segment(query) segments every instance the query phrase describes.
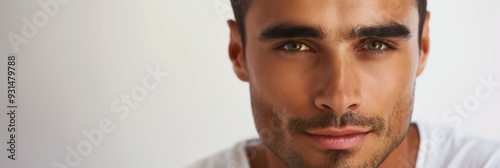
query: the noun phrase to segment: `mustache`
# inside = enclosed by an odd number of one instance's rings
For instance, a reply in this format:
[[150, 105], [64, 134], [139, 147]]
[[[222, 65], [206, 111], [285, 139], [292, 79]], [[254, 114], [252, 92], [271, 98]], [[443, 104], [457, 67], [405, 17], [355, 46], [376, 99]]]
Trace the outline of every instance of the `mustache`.
[[336, 116], [336, 114], [331, 112], [324, 112], [319, 115], [312, 118], [307, 119], [297, 118], [290, 118], [287, 127], [292, 133], [301, 133], [306, 130], [313, 129], [319, 129], [332, 127], [337, 128], [341, 128], [349, 126], [354, 126], [367, 128], [367, 127], [372, 129], [371, 131], [376, 135], [381, 136], [383, 131], [386, 129], [386, 124], [382, 118], [374, 116], [370, 116], [362, 115], [359, 113], [354, 113], [351, 111], [347, 111], [340, 116]]

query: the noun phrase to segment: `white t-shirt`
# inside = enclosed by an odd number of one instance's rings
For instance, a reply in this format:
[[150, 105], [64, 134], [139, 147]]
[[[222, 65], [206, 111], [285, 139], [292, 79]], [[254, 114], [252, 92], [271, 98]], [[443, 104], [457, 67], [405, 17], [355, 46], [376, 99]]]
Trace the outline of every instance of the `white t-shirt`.
[[[447, 128], [434, 127], [420, 122], [416, 122], [420, 137], [420, 141], [418, 155], [415, 167], [420, 168], [500, 168], [500, 142], [486, 140], [469, 136], [459, 131]], [[250, 168], [249, 161], [246, 152], [246, 146], [251, 142], [255, 142], [255, 140], [247, 140], [237, 144], [233, 147], [218, 153], [208, 158], [202, 160], [188, 167], [189, 168]], [[402, 159], [401, 165], [393, 165], [399, 167], [413, 167], [414, 165], [410, 163], [404, 163], [404, 159]]]

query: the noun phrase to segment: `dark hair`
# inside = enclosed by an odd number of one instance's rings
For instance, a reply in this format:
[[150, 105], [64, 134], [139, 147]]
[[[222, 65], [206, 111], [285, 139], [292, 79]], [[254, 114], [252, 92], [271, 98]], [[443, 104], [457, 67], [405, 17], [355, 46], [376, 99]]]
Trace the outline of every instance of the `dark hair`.
[[[244, 21], [245, 23], [245, 17], [249, 9], [251, 4], [250, 3], [251, 0], [231, 0], [231, 2], [237, 26], [240, 33], [241, 39], [243, 44], [243, 51], [245, 48], [245, 43], [246, 39]], [[416, 0], [419, 14], [419, 46], [420, 48], [423, 28], [423, 26], [425, 19], [427, 8], [427, 0]]]

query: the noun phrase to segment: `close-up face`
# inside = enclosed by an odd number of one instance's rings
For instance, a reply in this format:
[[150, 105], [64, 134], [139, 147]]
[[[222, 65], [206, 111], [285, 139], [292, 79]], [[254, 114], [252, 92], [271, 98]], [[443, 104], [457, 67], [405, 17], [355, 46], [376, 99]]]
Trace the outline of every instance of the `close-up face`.
[[[248, 81], [250, 86], [252, 108], [256, 127], [262, 142], [267, 147], [290, 167], [369, 167], [380, 164], [387, 156], [406, 136], [411, 119], [416, 78], [422, 71], [425, 63], [426, 52], [422, 52], [428, 45], [421, 46], [419, 32], [419, 14], [416, 0], [316, 0], [312, 1], [288, 0], [252, 0], [244, 21], [244, 32], [239, 32], [235, 25], [230, 23], [231, 32], [230, 55], [236, 55], [233, 60], [235, 72], [241, 80]], [[243, 42], [239, 33], [244, 33], [245, 38]]]

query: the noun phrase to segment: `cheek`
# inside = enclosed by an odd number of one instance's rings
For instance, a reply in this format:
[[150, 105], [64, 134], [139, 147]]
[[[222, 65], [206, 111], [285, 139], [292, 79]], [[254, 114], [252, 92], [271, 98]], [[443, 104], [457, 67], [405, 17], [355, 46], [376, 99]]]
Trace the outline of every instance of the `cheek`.
[[271, 104], [267, 99], [263, 98], [261, 94], [257, 93], [251, 85], [251, 100], [254, 118], [255, 125], [262, 141], [266, 144], [270, 146], [277, 146], [277, 144], [283, 144], [286, 137], [286, 124], [283, 119], [288, 115], [283, 112], [287, 109], [279, 108]]
[[284, 59], [272, 51], [263, 51], [263, 48], [256, 48], [247, 53], [248, 68], [250, 75], [250, 79], [249, 81], [253, 88], [267, 100], [274, 105], [281, 108], [287, 108], [288, 110], [295, 109], [300, 106], [304, 106], [306, 102], [311, 102], [307, 99], [310, 99], [308, 89], [308, 85], [312, 80], [311, 76], [315, 73], [309, 72], [304, 72], [303, 64], [297, 64], [295, 60]]
[[360, 65], [361, 91], [365, 107], [364, 111], [378, 113], [378, 115], [388, 117], [392, 111], [398, 111], [393, 108], [402, 103], [407, 104], [409, 103], [400, 99], [406, 99], [413, 94], [418, 56], [408, 48], [403, 48], [398, 54], [393, 54], [386, 59], [376, 63], [365, 62]]
[[409, 93], [402, 93], [399, 98], [394, 107], [393, 110], [389, 116], [389, 128], [391, 128], [391, 130], [389, 130], [388, 134], [393, 134], [393, 136], [404, 136], [408, 130], [410, 122], [411, 122], [411, 118], [413, 106], [413, 92]]

